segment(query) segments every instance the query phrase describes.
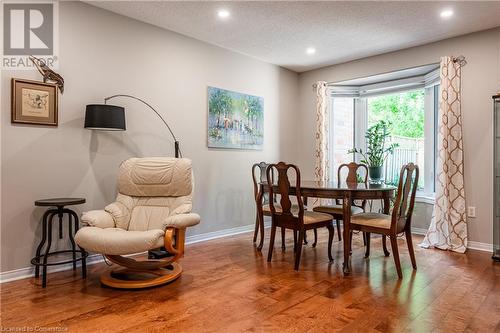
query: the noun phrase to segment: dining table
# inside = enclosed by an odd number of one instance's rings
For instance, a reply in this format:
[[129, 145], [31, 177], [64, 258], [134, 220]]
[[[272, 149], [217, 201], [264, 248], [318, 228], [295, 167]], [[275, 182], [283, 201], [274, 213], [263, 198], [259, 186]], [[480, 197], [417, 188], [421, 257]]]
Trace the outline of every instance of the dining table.
[[[304, 205], [307, 206], [308, 198], [329, 199], [337, 199], [342, 200], [343, 208], [343, 253], [344, 257], [343, 268], [344, 275], [350, 274], [351, 268], [350, 262], [351, 244], [350, 230], [351, 206], [354, 200], [382, 200], [383, 203], [382, 208], [384, 214], [389, 214], [391, 199], [395, 197], [396, 187], [392, 185], [383, 183], [358, 183], [311, 181], [300, 181], [300, 195], [303, 199]], [[261, 182], [260, 185], [262, 193], [268, 192], [271, 186], [266, 182]], [[389, 257], [389, 252], [386, 245], [386, 238], [384, 235], [382, 243], [384, 254]], [[290, 195], [297, 195], [296, 186], [290, 183]], [[272, 184], [273, 193], [279, 194], [279, 189], [277, 184]], [[259, 218], [263, 222], [263, 215]]]

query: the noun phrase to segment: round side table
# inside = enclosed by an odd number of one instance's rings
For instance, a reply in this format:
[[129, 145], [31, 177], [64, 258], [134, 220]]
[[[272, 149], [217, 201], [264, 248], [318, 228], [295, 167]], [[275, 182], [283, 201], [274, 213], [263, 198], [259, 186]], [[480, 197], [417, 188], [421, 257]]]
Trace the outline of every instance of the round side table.
[[[42, 238], [36, 250], [36, 256], [30, 261], [35, 267], [35, 277], [38, 278], [40, 267], [43, 269], [42, 276], [42, 287], [46, 288], [47, 267], [71, 263], [73, 264], [73, 270], [76, 270], [76, 262], [82, 261], [82, 277], [86, 279], [86, 262], [87, 252], [82, 248], [76, 249], [76, 246], [73, 235], [78, 231], [79, 225], [79, 220], [77, 214], [72, 210], [64, 207], [66, 206], [82, 204], [87, 201], [83, 198], [56, 198], [52, 199], [35, 200], [35, 206], [52, 207], [44, 213], [42, 220]], [[62, 228], [64, 214], [68, 215], [68, 232], [71, 244], [71, 250], [66, 250], [50, 252], [52, 237], [52, 224], [53, 218], [57, 215], [59, 223], [58, 233], [61, 240], [63, 237], [63, 226]], [[55, 262], [48, 262], [48, 257], [62, 253], [72, 253], [72, 259]], [[44, 254], [41, 254], [43, 248], [46, 243]], [[74, 224], [74, 234], [73, 231], [73, 222]]]

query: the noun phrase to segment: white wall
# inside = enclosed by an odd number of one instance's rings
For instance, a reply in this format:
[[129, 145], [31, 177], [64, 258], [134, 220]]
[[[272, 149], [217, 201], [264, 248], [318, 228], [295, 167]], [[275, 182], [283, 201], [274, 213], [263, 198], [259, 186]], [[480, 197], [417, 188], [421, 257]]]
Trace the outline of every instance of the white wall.
[[[298, 161], [305, 178], [313, 176], [314, 161], [312, 153], [314, 146], [314, 98], [312, 84], [319, 80], [333, 82], [361, 77], [438, 62], [441, 56], [450, 55], [464, 55], [468, 62], [463, 71], [463, 125], [465, 160], [465, 180], [467, 205], [476, 207], [477, 218], [469, 219], [469, 232], [470, 240], [485, 243], [492, 243], [492, 229], [493, 153], [493, 116], [491, 96], [500, 90], [500, 28], [454, 38], [430, 44], [323, 68], [303, 73], [299, 77], [300, 93], [299, 112], [300, 136], [298, 140]], [[416, 217], [416, 226], [423, 228], [428, 224], [431, 210], [427, 207], [418, 207]]]
[[[59, 126], [55, 128], [10, 124], [10, 78], [41, 79], [36, 71], [2, 71], [1, 80], [1, 199], [1, 272], [29, 266], [41, 233], [39, 221], [44, 209], [33, 207], [34, 199], [69, 196], [87, 198], [87, 203], [76, 209], [80, 211], [100, 208], [114, 200], [116, 171], [121, 161], [132, 156], [173, 156], [173, 142], [154, 114], [137, 102], [128, 100], [114, 100], [115, 104], [126, 106], [127, 132], [94, 132], [83, 129], [83, 117], [86, 104], [103, 102], [103, 97], [118, 93], [126, 93], [139, 96], [157, 107], [171, 125], [181, 143], [183, 155], [193, 160], [196, 183], [194, 210], [202, 215], [202, 223], [188, 231], [191, 235], [254, 223], [254, 209], [250, 173], [250, 166], [257, 161], [291, 160], [295, 155], [296, 141], [294, 136], [296, 99], [298, 92], [298, 75], [287, 70], [214, 46], [111, 13], [79, 2], [60, 2], [60, 73], [65, 79], [65, 91], [59, 102]], [[210, 85], [265, 97], [265, 142], [263, 151], [207, 150], [207, 88]], [[59, 248], [66, 245], [66, 241], [55, 245]]]

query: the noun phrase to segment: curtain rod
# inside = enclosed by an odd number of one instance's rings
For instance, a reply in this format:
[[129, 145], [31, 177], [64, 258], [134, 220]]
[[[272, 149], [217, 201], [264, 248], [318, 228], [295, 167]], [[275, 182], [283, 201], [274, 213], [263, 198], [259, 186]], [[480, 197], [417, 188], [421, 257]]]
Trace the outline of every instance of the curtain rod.
[[[457, 57], [455, 57], [453, 58], [453, 62], [458, 63], [460, 66], [461, 67], [465, 66], [467, 63], [465, 56], [461, 55]], [[421, 67], [435, 64], [439, 64], [437, 63], [432, 63], [430, 64], [422, 65], [408, 68], [404, 69], [400, 69], [402, 70], [406, 70]], [[390, 71], [388, 72], [387, 72], [376, 74], [374, 75], [379, 75], [391, 73], [396, 71]], [[327, 87], [329, 85], [335, 84], [334, 83], [336, 82], [326, 82]], [[311, 86], [315, 89], [317, 87], [317, 83], [315, 83]], [[353, 78], [356, 79], [362, 78], [364, 77], [359, 77], [357, 78]], [[349, 79], [352, 80], [354, 79]]]

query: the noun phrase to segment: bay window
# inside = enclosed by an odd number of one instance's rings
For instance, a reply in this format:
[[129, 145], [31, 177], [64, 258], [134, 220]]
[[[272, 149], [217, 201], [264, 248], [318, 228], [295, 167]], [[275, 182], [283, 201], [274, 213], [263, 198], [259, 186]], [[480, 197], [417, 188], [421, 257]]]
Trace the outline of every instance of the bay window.
[[365, 133], [367, 129], [381, 120], [389, 121], [391, 125], [390, 143], [399, 143], [393, 154], [388, 157], [383, 167], [383, 178], [386, 183], [398, 184], [401, 165], [412, 162], [420, 166], [420, 176], [418, 194], [420, 198], [432, 200], [435, 191], [437, 116], [439, 101], [439, 80], [438, 65], [430, 65], [358, 79], [340, 82], [330, 85], [330, 179], [337, 179], [337, 169], [340, 164], [349, 162], [354, 160], [359, 162], [359, 157], [348, 153], [349, 149], [355, 147], [366, 150]]

